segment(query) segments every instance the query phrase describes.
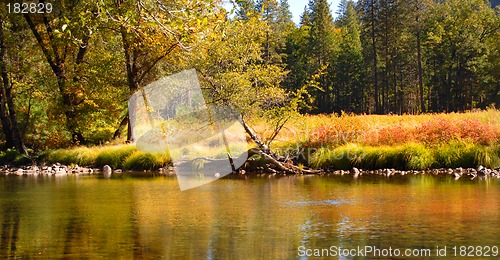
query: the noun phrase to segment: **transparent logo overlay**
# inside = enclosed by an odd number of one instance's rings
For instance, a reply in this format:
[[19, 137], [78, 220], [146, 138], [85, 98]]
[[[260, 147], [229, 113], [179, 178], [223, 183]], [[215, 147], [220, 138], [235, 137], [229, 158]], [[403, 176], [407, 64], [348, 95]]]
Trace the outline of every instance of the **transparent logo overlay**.
[[247, 150], [246, 133], [240, 121], [240, 114], [231, 107], [210, 105], [206, 102], [195, 70], [191, 69], [158, 80], [150, 84], [133, 94], [129, 100], [129, 114], [132, 133], [136, 140], [137, 149], [149, 153], [169, 154], [174, 165], [181, 191], [197, 187], [223, 177], [238, 169], [248, 158]]

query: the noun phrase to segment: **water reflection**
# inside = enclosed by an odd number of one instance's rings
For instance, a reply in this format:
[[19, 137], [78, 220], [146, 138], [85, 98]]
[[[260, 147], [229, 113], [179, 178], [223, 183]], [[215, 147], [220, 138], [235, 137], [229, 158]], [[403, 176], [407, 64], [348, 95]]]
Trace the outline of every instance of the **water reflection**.
[[[16, 198], [11, 200], [2, 200], [0, 205], [2, 214], [1, 238], [0, 239], [0, 255], [15, 258], [16, 256], [17, 243], [19, 235], [20, 213], [20, 208]], [[16, 185], [6, 185], [3, 193], [2, 191], [2, 196], [14, 198], [18, 197], [17, 192], [20, 187]]]
[[167, 258], [215, 259], [226, 258], [285, 258], [298, 257], [297, 247], [317, 248], [370, 246], [401, 248], [433, 248], [446, 245], [496, 245], [500, 229], [500, 182], [493, 180], [480, 182], [465, 180], [455, 181], [445, 177], [418, 176], [392, 179], [364, 177], [356, 180], [350, 178], [309, 176], [274, 178], [255, 178], [220, 180], [196, 189], [181, 192], [174, 177], [134, 178], [125, 175], [108, 179], [81, 176], [49, 177], [22, 177], [0, 176], [0, 220], [2, 224], [0, 247], [0, 255], [10, 257], [73, 258], [151, 258], [161, 256]]

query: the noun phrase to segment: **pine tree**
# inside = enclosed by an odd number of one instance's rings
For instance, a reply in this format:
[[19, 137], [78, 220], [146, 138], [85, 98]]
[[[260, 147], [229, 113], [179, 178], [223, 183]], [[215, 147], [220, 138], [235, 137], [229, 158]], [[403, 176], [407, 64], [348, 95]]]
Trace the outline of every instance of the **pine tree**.
[[269, 25], [266, 34], [266, 40], [264, 43], [264, 56], [263, 58], [266, 63], [275, 64], [281, 64], [283, 58], [287, 35], [292, 31], [295, 26], [292, 19], [292, 15], [289, 9], [289, 5], [287, 0], [282, 0], [279, 4], [277, 0], [259, 0], [256, 5], [256, 9], [260, 11], [263, 19]]
[[256, 8], [255, 2], [252, 0], [238, 0], [237, 2], [238, 8], [236, 12], [236, 14], [239, 19], [248, 20], [250, 15], [255, 12]]
[[306, 5], [304, 8], [304, 10], [300, 17], [300, 26], [309, 26], [311, 25], [310, 14], [308, 9]]
[[310, 49], [311, 57], [314, 61], [313, 70], [316, 71], [327, 68], [328, 73], [321, 76], [319, 82], [320, 88], [324, 91], [319, 91], [316, 93], [316, 97], [318, 104], [318, 112], [323, 113], [328, 113], [333, 112], [334, 96], [332, 83], [331, 79], [333, 75], [332, 71], [331, 62], [334, 52], [335, 47], [334, 32], [335, 28], [329, 4], [328, 4], [327, 0], [315, 0], [310, 7], [311, 9]]
[[288, 2], [288, 0], [281, 0], [278, 9], [277, 20], [276, 22], [279, 26], [281, 31], [286, 32], [290, 32], [295, 26], [294, 21], [293, 23], [293, 18], [292, 14], [290, 10], [290, 6]]
[[378, 38], [379, 22], [378, 14], [379, 8], [378, 0], [358, 0], [358, 7], [361, 21], [364, 25], [362, 29], [362, 44], [367, 47], [365, 50], [365, 60], [370, 60], [371, 66], [368, 67], [371, 75], [371, 88], [368, 92], [372, 93], [373, 102], [373, 108], [366, 112], [370, 112], [381, 113], [379, 83], [378, 56], [379, 36]]
[[338, 20], [336, 22], [342, 31], [342, 36], [340, 44], [340, 49], [334, 63], [335, 69], [334, 85], [338, 91], [338, 96], [335, 103], [335, 112], [346, 111], [360, 113], [364, 111], [364, 87], [365, 83], [363, 51], [360, 36], [360, 25], [355, 8], [355, 3], [351, 0], [347, 1], [345, 0], [340, 3], [340, 11]]

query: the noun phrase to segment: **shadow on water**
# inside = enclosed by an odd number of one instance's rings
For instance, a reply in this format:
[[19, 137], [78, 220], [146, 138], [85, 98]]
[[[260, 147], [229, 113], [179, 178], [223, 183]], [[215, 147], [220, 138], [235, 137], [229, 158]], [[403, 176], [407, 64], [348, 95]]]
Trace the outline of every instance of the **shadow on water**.
[[7, 184], [2, 195], [8, 198], [13, 198], [8, 200], [2, 200], [1, 208], [2, 210], [2, 225], [0, 245], [0, 256], [8, 256], [13, 258], [17, 257], [16, 253], [17, 243], [19, 236], [20, 219], [21, 211], [20, 204], [17, 200], [18, 196], [18, 192], [21, 187], [13, 183], [7, 183]]

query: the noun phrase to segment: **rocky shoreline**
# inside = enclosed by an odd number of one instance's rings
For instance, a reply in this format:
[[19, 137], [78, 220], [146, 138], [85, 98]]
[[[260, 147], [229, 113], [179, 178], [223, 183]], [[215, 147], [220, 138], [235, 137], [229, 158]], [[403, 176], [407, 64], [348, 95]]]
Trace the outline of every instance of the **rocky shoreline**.
[[338, 170], [328, 171], [324, 174], [331, 175], [351, 175], [355, 178], [365, 175], [377, 175], [387, 177], [398, 175], [402, 176], [409, 175], [450, 175], [457, 179], [464, 177], [470, 177], [471, 179], [480, 178], [486, 178], [491, 177], [500, 179], [500, 168], [491, 169], [481, 166], [480, 165], [477, 169], [473, 168], [457, 168], [453, 169], [451, 168], [447, 168], [424, 170], [401, 170], [391, 169], [369, 170], [365, 170], [354, 168], [351, 170]]
[[[496, 178], [500, 179], [500, 168], [491, 169], [481, 166], [477, 168], [456, 168], [420, 170], [404, 170], [390, 169], [366, 170], [354, 168], [350, 170], [335, 170], [331, 169], [323, 171], [318, 175], [335, 176], [351, 176], [354, 178], [358, 178], [364, 175], [389, 177], [394, 176], [419, 175], [449, 175], [453, 177], [457, 180], [461, 178], [479, 179], [484, 178]], [[124, 171], [120, 169], [112, 169], [107, 165], [102, 168], [90, 167], [83, 167], [76, 165], [71, 167], [57, 163], [50, 166], [32, 166], [14, 167], [4, 166], [0, 167], [0, 175], [34, 176], [35, 175], [54, 175], [58, 176], [69, 175], [103, 175], [108, 178], [113, 174], [122, 174]], [[243, 170], [239, 170], [239, 175], [255, 173], [257, 175], [267, 175], [271, 176], [280, 175], [288, 175], [283, 172], [277, 171], [265, 173], [261, 170], [255, 168], [255, 171]], [[175, 175], [175, 169], [171, 166], [158, 169], [154, 172], [160, 175]], [[152, 171], [143, 171], [147, 173]], [[133, 171], [125, 171], [133, 173]]]
[[[29, 166], [16, 167], [4, 166], [0, 167], [0, 175], [10, 175], [25, 176], [48, 175], [55, 175], [59, 176], [68, 175], [103, 175], [120, 174], [125, 171], [118, 169], [113, 170], [107, 165], [102, 168], [90, 167], [83, 167], [76, 165], [71, 167], [66, 165], [63, 165], [58, 163], [50, 166], [35, 166], [37, 165]], [[160, 174], [173, 174], [173, 167], [168, 167], [157, 170]], [[127, 172], [133, 172], [132, 170]]]

